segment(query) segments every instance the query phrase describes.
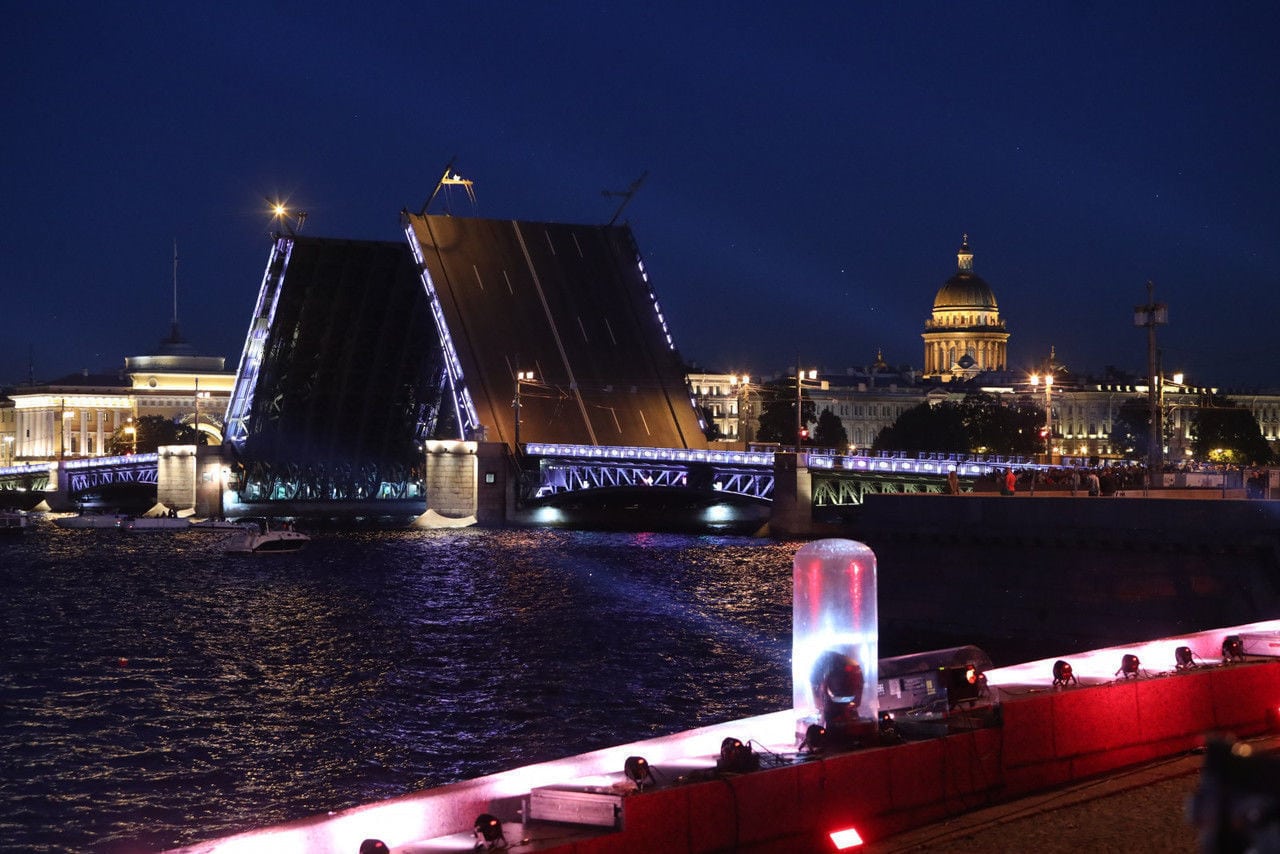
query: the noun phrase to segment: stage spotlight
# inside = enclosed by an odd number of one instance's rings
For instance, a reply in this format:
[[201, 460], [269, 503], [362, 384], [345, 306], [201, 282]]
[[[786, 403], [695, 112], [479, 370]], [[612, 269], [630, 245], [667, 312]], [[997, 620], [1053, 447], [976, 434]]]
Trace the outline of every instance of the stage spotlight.
[[1191, 669], [1196, 667], [1194, 659], [1194, 655], [1190, 647], [1186, 646], [1180, 646], [1175, 651], [1176, 670], [1182, 670]]
[[1137, 678], [1139, 674], [1140, 661], [1137, 655], [1131, 654], [1126, 654], [1122, 656], [1121, 666], [1114, 675], [1118, 676], [1123, 675], [1124, 679]]
[[626, 759], [624, 765], [624, 773], [627, 778], [636, 784], [639, 790], [643, 790], [646, 785], [655, 783], [649, 764], [643, 756], [631, 756]]
[[476, 817], [474, 828], [476, 844], [474, 850], [492, 850], [506, 847], [506, 842], [501, 821], [493, 815], [485, 813]]
[[1078, 680], [1074, 675], [1071, 665], [1064, 660], [1057, 660], [1053, 666], [1053, 686], [1064, 686], [1073, 682], [1078, 685]]
[[1241, 636], [1237, 635], [1231, 635], [1225, 637], [1222, 643], [1222, 653], [1224, 661], [1242, 661], [1244, 658], [1244, 648]]
[[799, 752], [819, 753], [824, 749], [827, 733], [825, 728], [820, 724], [814, 723], [809, 725], [806, 729], [804, 737], [799, 746]]
[[389, 848], [382, 840], [370, 838], [362, 841], [359, 850], [359, 854], [389, 854]]
[[758, 770], [760, 766], [760, 759], [752, 750], [750, 746], [733, 737], [727, 737], [722, 742], [720, 756], [716, 765], [716, 771], [731, 773], [744, 773]]

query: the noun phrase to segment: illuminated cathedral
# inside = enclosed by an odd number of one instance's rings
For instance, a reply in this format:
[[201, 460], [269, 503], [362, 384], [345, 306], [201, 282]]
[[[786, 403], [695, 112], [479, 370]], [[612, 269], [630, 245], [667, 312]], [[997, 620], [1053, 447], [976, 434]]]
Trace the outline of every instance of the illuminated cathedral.
[[936, 293], [931, 316], [925, 323], [923, 378], [945, 381], [968, 378], [987, 371], [1004, 371], [1007, 366], [1006, 348], [1009, 336], [1004, 321], [999, 315], [996, 297], [987, 282], [973, 272], [973, 254], [965, 234], [957, 256], [957, 271]]

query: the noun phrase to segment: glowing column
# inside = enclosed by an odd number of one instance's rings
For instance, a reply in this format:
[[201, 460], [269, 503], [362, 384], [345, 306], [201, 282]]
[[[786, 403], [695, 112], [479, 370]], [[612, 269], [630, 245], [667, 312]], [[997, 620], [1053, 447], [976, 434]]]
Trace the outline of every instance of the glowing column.
[[792, 656], [793, 700], [798, 736], [803, 736], [812, 724], [820, 725], [833, 735], [859, 739], [876, 732], [878, 713], [878, 619], [875, 553], [864, 544], [850, 540], [828, 539], [806, 544], [796, 552], [793, 565], [793, 649]]

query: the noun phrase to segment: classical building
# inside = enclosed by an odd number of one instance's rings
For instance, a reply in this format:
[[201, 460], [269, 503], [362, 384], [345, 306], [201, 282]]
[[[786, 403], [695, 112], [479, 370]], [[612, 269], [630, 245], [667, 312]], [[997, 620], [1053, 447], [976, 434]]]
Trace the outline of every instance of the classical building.
[[732, 444], [740, 447], [755, 440], [760, 408], [759, 391], [752, 385], [750, 376], [745, 374], [693, 372], [687, 375], [687, 380], [695, 402], [719, 433], [719, 442]]
[[24, 385], [10, 390], [4, 409], [12, 408], [3, 419], [4, 464], [22, 464], [108, 455], [112, 439], [123, 430], [126, 435], [139, 418], [156, 415], [183, 425], [197, 425], [210, 444], [221, 443], [223, 421], [236, 374], [225, 370], [225, 357], [197, 355], [193, 347], [180, 337], [176, 322], [170, 336], [161, 341], [155, 354], [125, 358], [125, 368], [118, 373], [92, 374], [86, 371], [40, 385]]
[[1004, 321], [999, 314], [997, 302], [991, 287], [973, 271], [973, 255], [965, 234], [957, 255], [958, 271], [941, 286], [935, 297], [931, 317], [925, 322], [923, 378], [948, 381], [954, 378], [971, 378], [986, 371], [1004, 371], [1007, 365], [1006, 349], [1009, 336]]
[[[821, 372], [806, 383], [805, 396], [813, 400], [817, 416], [827, 409], [840, 419], [852, 451], [867, 451], [880, 433], [906, 411], [921, 403], [959, 402], [970, 393], [980, 392], [1046, 409], [1052, 459], [1071, 463], [1123, 458], [1132, 450], [1112, 444], [1121, 408], [1131, 401], [1147, 401], [1148, 378], [1109, 373], [1101, 378], [1072, 375], [1053, 354], [1032, 373], [1008, 370], [1006, 351], [1009, 334], [990, 286], [973, 272], [973, 256], [966, 234], [957, 256], [959, 269], [936, 293], [932, 314], [925, 324], [925, 367], [920, 374], [906, 368], [891, 369], [879, 353], [873, 366]], [[1280, 393], [1273, 391], [1240, 393], [1186, 383], [1180, 373], [1162, 379], [1160, 396], [1165, 460], [1172, 465], [1189, 460], [1193, 454], [1195, 417], [1204, 402], [1218, 395], [1251, 411], [1272, 451], [1280, 452]], [[738, 419], [746, 400], [754, 401], [756, 419], [759, 413], [759, 393], [742, 377], [731, 374], [698, 373], [688, 376], [692, 392], [725, 437], [747, 443], [755, 439], [754, 427]], [[1044, 376], [1054, 376], [1053, 384], [1045, 385]], [[794, 374], [788, 375], [794, 391]]]

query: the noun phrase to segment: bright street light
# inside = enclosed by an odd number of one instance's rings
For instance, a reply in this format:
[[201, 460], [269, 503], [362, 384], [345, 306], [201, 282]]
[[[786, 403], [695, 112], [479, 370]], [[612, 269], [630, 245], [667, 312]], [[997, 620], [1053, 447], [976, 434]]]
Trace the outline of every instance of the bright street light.
[[[1051, 394], [1053, 382], [1053, 377], [1051, 373], [1046, 373], [1043, 378], [1044, 382], [1046, 424], [1045, 422], [1046, 462], [1052, 465], [1052, 413]], [[1035, 388], [1039, 386], [1041, 378], [1039, 374], [1033, 373], [1030, 377], [1031, 385]]]

